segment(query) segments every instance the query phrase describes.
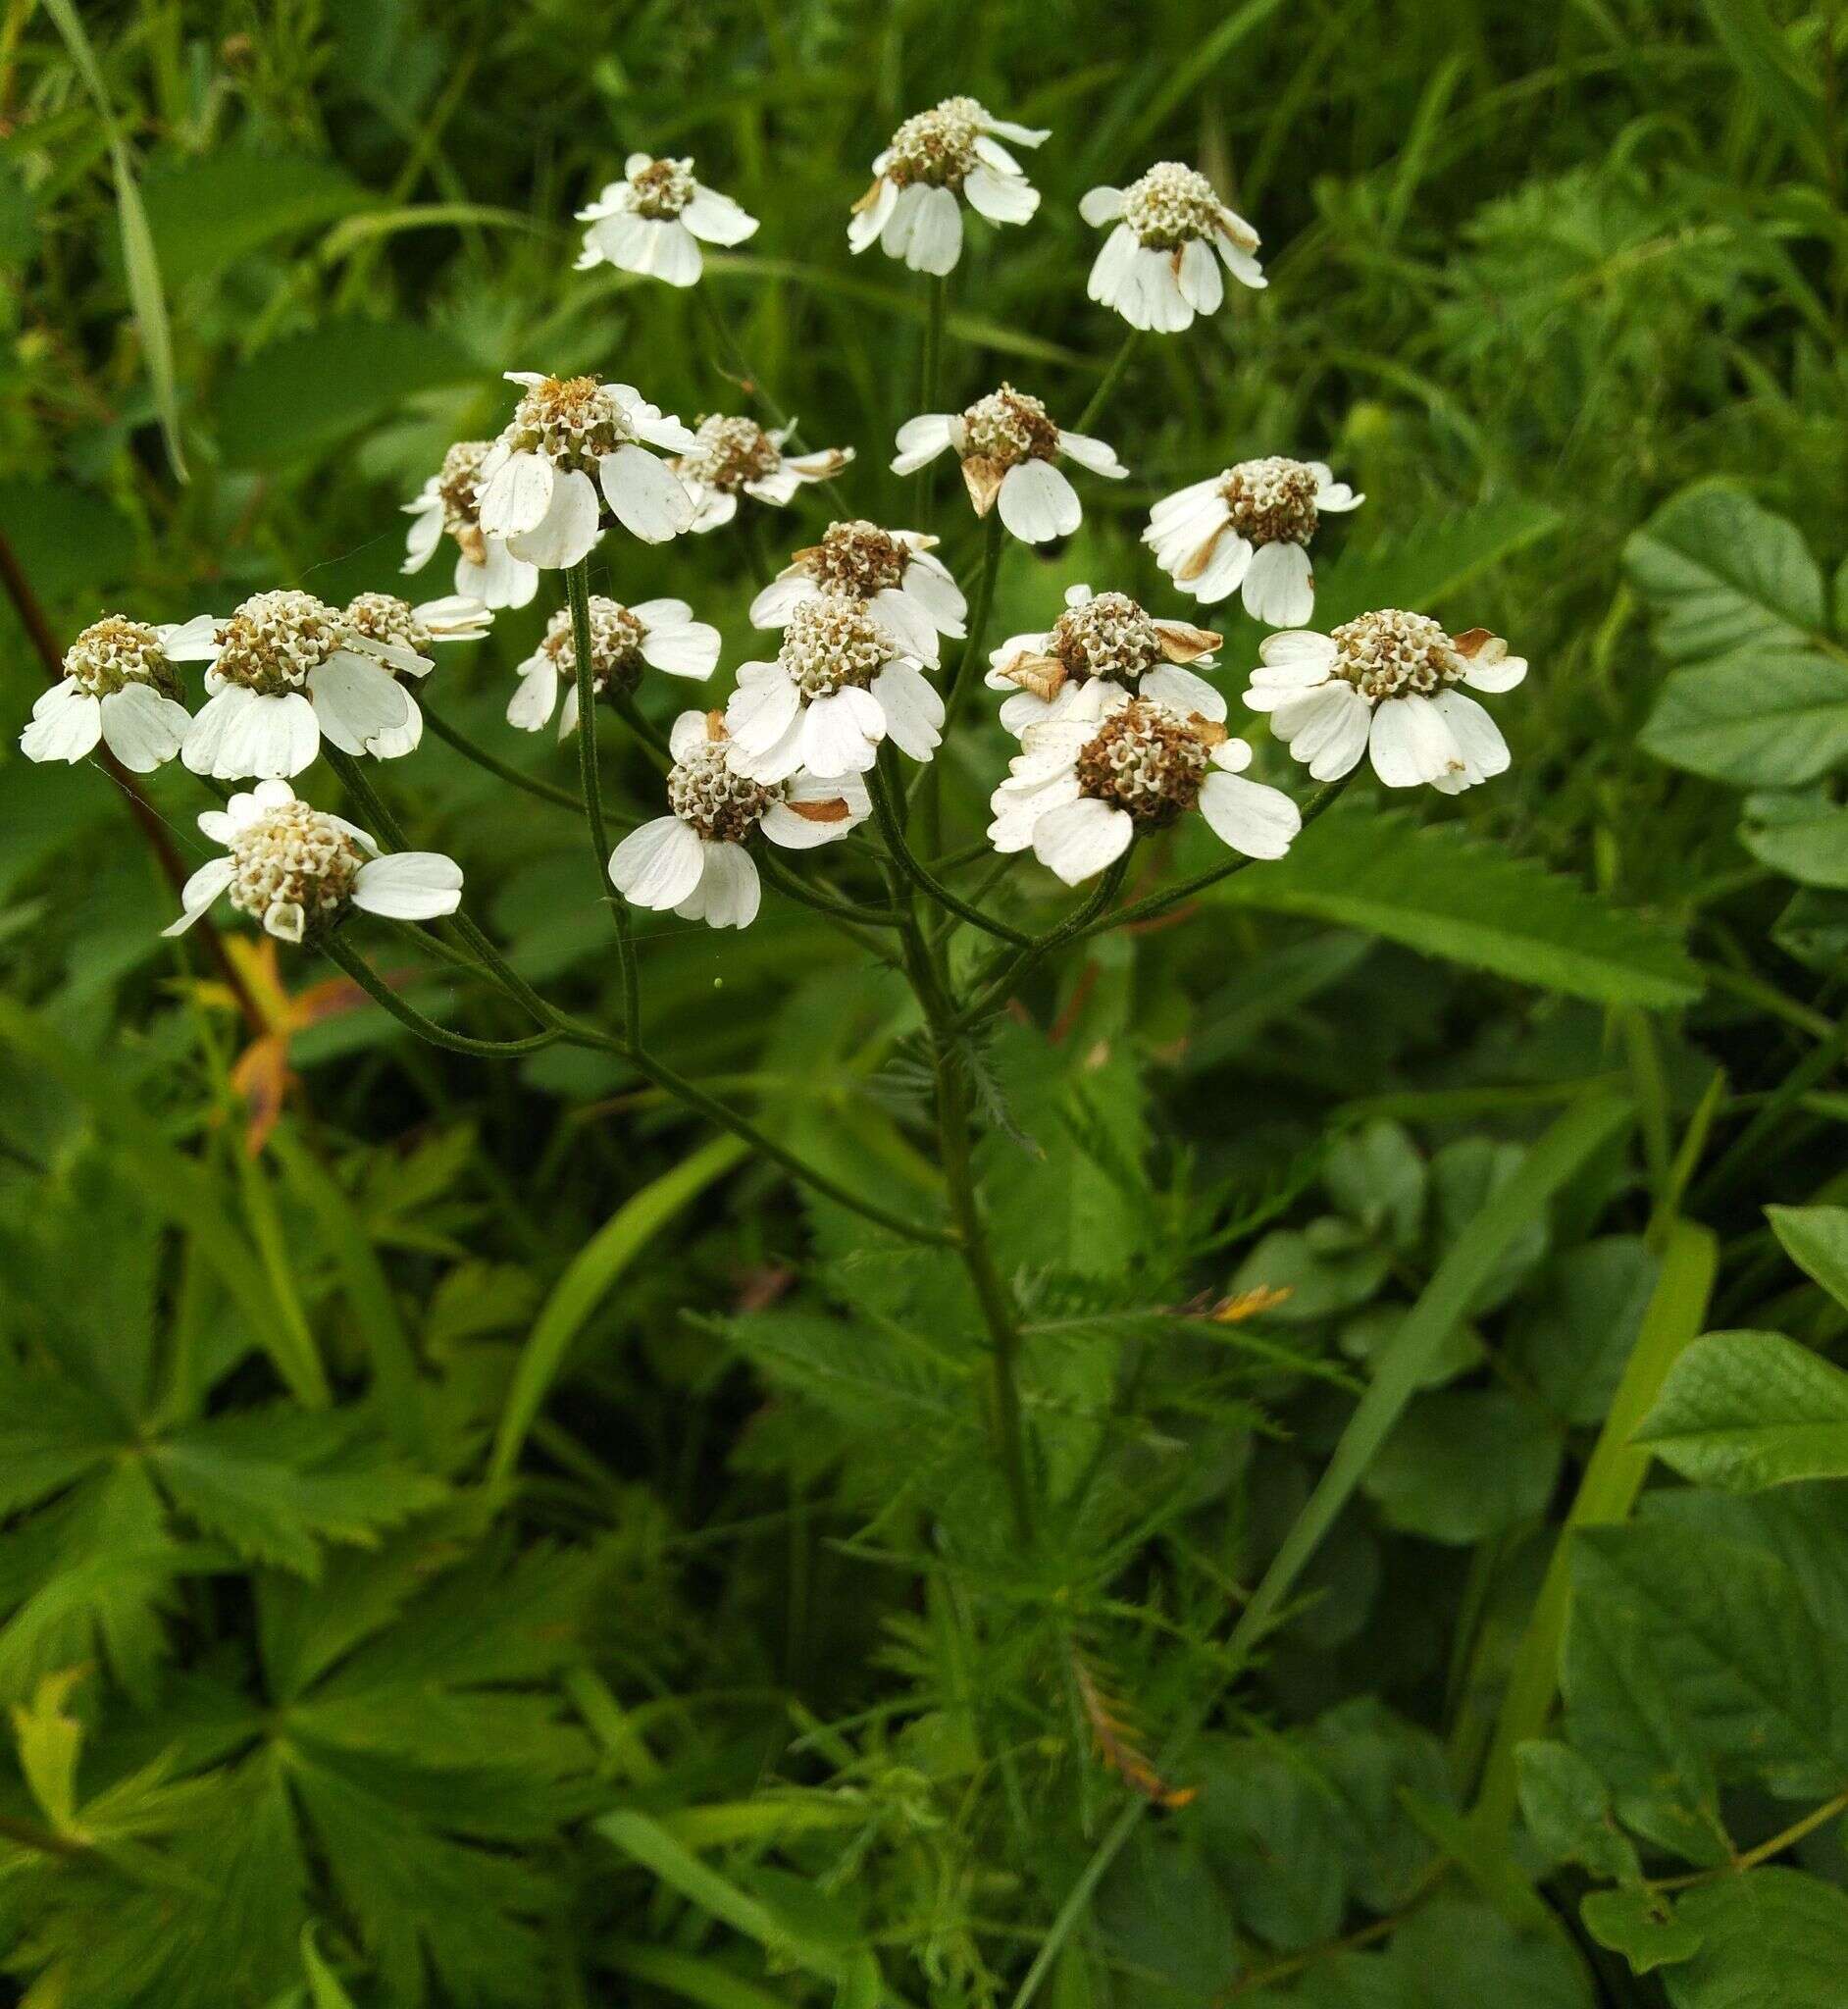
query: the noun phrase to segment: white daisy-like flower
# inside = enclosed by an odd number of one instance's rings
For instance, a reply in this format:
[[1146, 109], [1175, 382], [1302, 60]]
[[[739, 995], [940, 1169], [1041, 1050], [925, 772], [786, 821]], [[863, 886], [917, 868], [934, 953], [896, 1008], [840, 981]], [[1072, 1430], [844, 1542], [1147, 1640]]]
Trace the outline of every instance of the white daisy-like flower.
[[796, 605], [826, 592], [841, 592], [866, 603], [917, 660], [935, 667], [940, 659], [939, 637], [961, 640], [966, 633], [967, 602], [949, 570], [933, 553], [937, 538], [909, 530], [884, 530], [864, 519], [832, 523], [819, 543], [796, 551], [791, 563], [753, 600], [748, 613], [753, 626], [763, 629], [783, 629]]
[[772, 784], [749, 779], [733, 765], [723, 714], [689, 710], [679, 715], [669, 739], [674, 764], [666, 780], [671, 813], [642, 825], [617, 845], [607, 866], [613, 885], [633, 904], [704, 921], [714, 928], [744, 927], [756, 916], [760, 898], [759, 874], [745, 845], [756, 830], [781, 848], [811, 849], [847, 837], [871, 811], [866, 787], [851, 775], [821, 779], [799, 768]]
[[[694, 620], [686, 600], [659, 597], [629, 607], [601, 595], [590, 596], [592, 687], [599, 695], [608, 687], [627, 694], [638, 686], [644, 665], [693, 682], [709, 679], [718, 663], [722, 638], [717, 628]], [[561, 741], [579, 724], [578, 661], [570, 610], [564, 607], [551, 617], [543, 640], [516, 669], [521, 683], [507, 708], [508, 723], [528, 732], [543, 729], [564, 692], [558, 731]]]
[[1153, 617], [1131, 596], [1114, 591], [1096, 595], [1088, 585], [1074, 585], [1065, 592], [1065, 610], [1049, 632], [1015, 635], [991, 651], [987, 688], [1010, 693], [999, 710], [1001, 724], [1017, 736], [1044, 720], [1069, 711], [1097, 680], [1154, 699], [1178, 712], [1222, 724], [1228, 711], [1224, 695], [1184, 664], [1210, 667], [1221, 637], [1188, 623]]
[[803, 484], [824, 482], [839, 474], [854, 457], [850, 445], [786, 457], [782, 448], [796, 429], [796, 421], [769, 431], [747, 417], [714, 416], [700, 418], [691, 450], [667, 462], [694, 499], [693, 532], [707, 532], [734, 520], [742, 493], [775, 506], [788, 506]]
[[80, 762], [102, 743], [123, 767], [136, 773], [150, 773], [180, 751], [193, 721], [179, 698], [182, 686], [168, 644], [181, 648], [197, 637], [198, 627], [152, 626], [112, 614], [82, 630], [63, 658], [64, 678], [39, 695], [19, 744], [31, 760]]
[[1005, 384], [958, 414], [925, 414], [906, 421], [898, 432], [893, 473], [913, 474], [951, 446], [958, 455], [964, 482], [978, 517], [997, 506], [1005, 529], [1024, 542], [1037, 543], [1073, 533], [1083, 516], [1077, 494], [1056, 463], [1062, 457], [1107, 479], [1122, 479], [1129, 473], [1110, 446], [1098, 438], [1059, 429], [1042, 401]]
[[258, 918], [269, 935], [297, 944], [326, 937], [355, 907], [386, 917], [421, 921], [455, 912], [464, 877], [455, 861], [435, 851], [382, 854], [374, 839], [354, 825], [300, 800], [285, 781], [271, 778], [198, 817], [200, 830], [229, 852], [194, 871], [181, 892], [182, 915], [163, 932], [170, 937], [184, 933], [226, 893], [236, 909]]
[[[344, 619], [354, 635], [374, 642], [391, 644], [417, 657], [420, 669], [400, 668], [398, 676], [422, 679], [434, 665], [429, 651], [435, 646], [481, 640], [490, 632], [494, 615], [483, 602], [465, 595], [447, 595], [414, 605], [394, 595], [370, 591], [354, 596], [344, 611]], [[377, 758], [392, 758], [411, 752], [421, 743], [424, 716], [415, 696], [406, 689], [410, 716], [401, 727], [380, 734], [369, 748]]]
[[869, 770], [887, 737], [912, 759], [928, 762], [940, 741], [945, 712], [943, 699], [896, 634], [871, 604], [844, 592], [826, 591], [800, 600], [789, 610], [776, 658], [742, 664], [725, 716], [731, 739], [730, 758], [737, 772], [763, 783], [779, 782], [802, 768], [827, 780]]
[[1243, 604], [1253, 617], [1274, 627], [1301, 627], [1313, 616], [1314, 581], [1308, 550], [1322, 513], [1348, 512], [1365, 499], [1335, 479], [1327, 464], [1271, 456], [1243, 462], [1172, 493], [1155, 504], [1141, 539], [1176, 584], [1205, 604], [1217, 603], [1242, 588]]
[[1050, 132], [996, 119], [977, 100], [955, 95], [904, 121], [873, 163], [875, 180], [852, 207], [847, 239], [855, 255], [878, 241], [889, 256], [902, 260], [910, 269], [940, 276], [951, 272], [963, 246], [959, 195], [981, 216], [996, 224], [1025, 224], [1035, 214], [1041, 198], [1002, 140], [1028, 147], [1040, 146]]
[[454, 577], [454, 592], [495, 609], [529, 605], [538, 591], [539, 568], [513, 556], [502, 539], [489, 537], [481, 529], [479, 511], [481, 470], [494, 443], [487, 440], [457, 441], [446, 450], [440, 471], [427, 481], [417, 497], [401, 507], [413, 519], [407, 534], [407, 555], [401, 569], [406, 575], [419, 572], [427, 565], [446, 532], [458, 549]]
[[292, 777], [316, 759], [323, 736], [343, 752], [386, 757], [401, 750], [414, 706], [393, 672], [419, 677], [433, 667], [429, 659], [401, 643], [363, 635], [340, 611], [307, 592], [286, 589], [248, 597], [227, 620], [197, 619], [168, 638], [168, 655], [206, 661], [207, 701], [194, 719], [180, 754], [190, 771], [220, 779]]
[[662, 542], [692, 527], [693, 497], [656, 454], [686, 452], [695, 441], [692, 431], [642, 398], [633, 386], [583, 376], [564, 380], [511, 371], [506, 378], [524, 387], [514, 417], [486, 456], [478, 473], [480, 525], [486, 535], [503, 538], [514, 556], [544, 569], [564, 569], [579, 563], [598, 541], [603, 503], [626, 530], [646, 543]]
[[1029, 727], [1007, 776], [991, 798], [990, 839], [1003, 853], [1032, 849], [1041, 862], [1071, 886], [1114, 864], [1137, 835], [1162, 830], [1196, 807], [1227, 846], [1249, 857], [1281, 858], [1302, 826], [1300, 812], [1288, 795], [1243, 778], [1253, 752], [1245, 742], [1228, 738], [1222, 725], [1097, 679], [1067, 713]]
[[1221, 200], [1205, 175], [1178, 162], [1159, 162], [1126, 188], [1095, 187], [1080, 202], [1080, 214], [1088, 225], [1116, 224], [1094, 263], [1088, 284], [1089, 297], [1120, 314], [1134, 329], [1176, 333], [1190, 326], [1196, 314], [1216, 313], [1224, 297], [1220, 262], [1243, 284], [1259, 290], [1268, 284], [1255, 254], [1260, 239], [1256, 230]]
[[638, 151], [626, 158], [623, 180], [606, 184], [595, 201], [577, 213], [578, 220], [590, 224], [576, 268], [582, 272], [603, 263], [684, 287], [697, 283], [703, 268], [700, 241], [728, 247], [744, 241], [756, 232], [759, 223], [731, 198], [702, 185], [693, 175], [692, 158], [655, 158]]
[[1478, 628], [1454, 636], [1423, 614], [1388, 609], [1366, 613], [1322, 635], [1299, 630], [1267, 636], [1244, 700], [1250, 708], [1271, 713], [1272, 731], [1318, 781], [1346, 776], [1367, 753], [1381, 782], [1394, 789], [1426, 783], [1454, 795], [1506, 770], [1511, 760], [1506, 742], [1490, 714], [1459, 686], [1495, 693], [1514, 689], [1527, 674], [1526, 660], [1508, 655], [1506, 642]]

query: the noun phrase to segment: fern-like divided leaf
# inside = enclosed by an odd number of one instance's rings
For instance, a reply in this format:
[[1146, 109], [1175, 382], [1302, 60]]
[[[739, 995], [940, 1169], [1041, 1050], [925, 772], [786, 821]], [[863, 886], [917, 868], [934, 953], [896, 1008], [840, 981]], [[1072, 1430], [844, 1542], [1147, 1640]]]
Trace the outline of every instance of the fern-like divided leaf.
[[1213, 899], [1362, 928], [1420, 952], [1596, 1003], [1670, 1007], [1693, 1002], [1701, 988], [1697, 971], [1673, 937], [1659, 925], [1605, 903], [1571, 882], [1471, 838], [1454, 826], [1420, 826], [1406, 812], [1334, 813], [1309, 828], [1284, 860], [1229, 879]]

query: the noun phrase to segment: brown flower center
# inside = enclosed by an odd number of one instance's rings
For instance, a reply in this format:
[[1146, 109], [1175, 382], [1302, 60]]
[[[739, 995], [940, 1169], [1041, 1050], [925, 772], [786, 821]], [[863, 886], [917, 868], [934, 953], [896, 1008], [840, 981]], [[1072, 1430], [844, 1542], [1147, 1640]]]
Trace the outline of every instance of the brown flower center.
[[864, 519], [832, 523], [820, 542], [796, 554], [806, 573], [823, 590], [847, 593], [868, 600], [882, 591], [900, 587], [912, 554], [907, 545]]
[[704, 416], [697, 425], [694, 446], [674, 462], [675, 469], [723, 491], [735, 492], [749, 481], [760, 480], [776, 472], [783, 460], [780, 450], [767, 432], [754, 421], [744, 417]]
[[1431, 617], [1397, 609], [1368, 612], [1330, 631], [1338, 652], [1333, 673], [1375, 701], [1409, 694], [1427, 695], [1462, 678], [1463, 664], [1449, 634]]
[[975, 144], [987, 117], [981, 105], [971, 98], [958, 96], [946, 99], [934, 108], [906, 119], [893, 134], [884, 175], [900, 188], [914, 182], [959, 190], [979, 161]]
[[655, 220], [671, 220], [679, 217], [693, 200], [696, 190], [691, 161], [660, 158], [652, 161], [629, 176], [630, 183], [636, 194], [636, 211], [641, 216]]
[[[645, 631], [640, 619], [624, 605], [601, 595], [590, 596], [592, 683], [598, 695], [611, 685], [621, 692], [633, 691], [639, 684], [643, 666], [641, 649]], [[551, 658], [560, 678], [570, 683], [577, 678], [578, 660], [570, 610], [564, 607], [551, 616], [540, 648]]]
[[1081, 682], [1102, 676], [1130, 687], [1163, 660], [1160, 639], [1153, 620], [1136, 600], [1120, 592], [1108, 591], [1063, 612], [1051, 633], [1048, 652], [1056, 656], [1070, 679]]
[[1059, 432], [1041, 400], [1004, 384], [996, 391], [985, 396], [961, 413], [961, 458], [987, 460], [1007, 469], [1029, 459], [1055, 460], [1059, 449]]
[[727, 767], [725, 738], [704, 740], [672, 767], [667, 780], [668, 800], [673, 813], [707, 841], [742, 843], [758, 825], [766, 811], [784, 793], [781, 785], [767, 786], [744, 778]]
[[434, 645], [434, 640], [429, 630], [417, 619], [413, 607], [401, 598], [385, 592], [367, 592], [357, 595], [349, 602], [344, 614], [345, 623], [352, 632], [369, 640], [407, 648], [418, 654], [428, 654]]
[[297, 800], [280, 805], [235, 834], [230, 847], [233, 872], [229, 892], [233, 906], [262, 920], [271, 931], [297, 941], [339, 920], [350, 901], [359, 871], [368, 859], [355, 841], [331, 817]]
[[1211, 747], [1223, 734], [1204, 721], [1187, 718], [1151, 700], [1135, 697], [1105, 718], [1096, 737], [1080, 751], [1075, 765], [1081, 793], [1126, 810], [1141, 828], [1164, 827], [1195, 805], [1210, 766]]
[[779, 660], [805, 698], [820, 698], [847, 686], [866, 688], [894, 652], [860, 600], [841, 592], [826, 592], [798, 602], [791, 613], [779, 650]]
[[1236, 531], [1255, 544], [1283, 541], [1308, 544], [1317, 527], [1316, 475], [1307, 464], [1283, 457], [1272, 456], [1239, 463], [1224, 474], [1221, 490]]

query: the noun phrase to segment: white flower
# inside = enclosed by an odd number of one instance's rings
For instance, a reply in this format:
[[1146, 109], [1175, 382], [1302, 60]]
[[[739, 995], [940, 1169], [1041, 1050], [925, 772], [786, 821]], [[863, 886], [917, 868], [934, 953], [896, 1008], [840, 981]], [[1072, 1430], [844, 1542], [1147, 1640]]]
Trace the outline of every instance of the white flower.
[[565, 569], [583, 560], [598, 540], [603, 502], [626, 530], [646, 543], [663, 542], [692, 526], [693, 507], [690, 493], [649, 447], [668, 453], [684, 452], [693, 444], [693, 435], [677, 419], [664, 415], [628, 384], [604, 384], [590, 375], [563, 380], [511, 371], [506, 378], [525, 388], [513, 419], [485, 458], [478, 475], [480, 526], [488, 536], [504, 538], [513, 556], [545, 569]]
[[1057, 428], [1041, 400], [1004, 385], [958, 414], [925, 414], [909, 420], [898, 431], [894, 474], [913, 474], [950, 446], [958, 453], [964, 480], [977, 516], [986, 516], [999, 499], [1000, 518], [1010, 533], [1025, 542], [1036, 543], [1073, 533], [1082, 519], [1077, 494], [1055, 462], [1063, 456], [1107, 479], [1123, 479], [1128, 473], [1106, 442]]
[[850, 445], [786, 457], [781, 449], [796, 428], [796, 421], [772, 431], [745, 417], [705, 416], [699, 420], [692, 449], [667, 463], [693, 497], [694, 514], [691, 529], [704, 533], [733, 521], [741, 492], [772, 505], [787, 506], [803, 484], [831, 480], [854, 458]]
[[1219, 261], [1241, 283], [1259, 290], [1268, 283], [1254, 254], [1260, 240], [1255, 229], [1220, 200], [1205, 175], [1176, 162], [1160, 162], [1126, 188], [1095, 187], [1079, 204], [1083, 221], [1094, 226], [1114, 222], [1116, 226], [1098, 254], [1088, 282], [1088, 297], [1119, 313], [1134, 329], [1177, 333], [1191, 325], [1196, 313], [1216, 313], [1224, 295]]
[[[619, 692], [634, 691], [645, 665], [682, 678], [702, 682], [713, 675], [722, 642], [718, 629], [693, 619], [690, 604], [675, 598], [657, 598], [629, 607], [601, 595], [590, 596], [593, 687], [599, 694], [612, 683]], [[521, 683], [507, 708], [508, 722], [525, 731], [539, 731], [549, 721], [563, 685], [558, 738], [566, 738], [578, 725], [577, 658], [570, 610], [564, 607], [551, 617], [543, 640], [516, 669]]]
[[[429, 652], [434, 646], [482, 640], [491, 631], [493, 613], [480, 600], [464, 595], [447, 595], [414, 605], [394, 595], [369, 591], [354, 596], [344, 611], [344, 619], [353, 635], [377, 643], [390, 644], [416, 657], [420, 667], [415, 670], [399, 665], [399, 676], [424, 677], [433, 666]], [[410, 715], [402, 726], [380, 734], [368, 747], [375, 757], [389, 758], [409, 753], [421, 743], [424, 715], [414, 695], [405, 691]]]
[[487, 537], [479, 525], [479, 486], [482, 467], [494, 443], [487, 440], [457, 441], [446, 450], [440, 472], [428, 480], [418, 496], [401, 508], [413, 518], [407, 536], [407, 555], [401, 569], [408, 575], [424, 569], [446, 531], [458, 547], [454, 578], [455, 592], [493, 608], [524, 607], [536, 596], [539, 568], [513, 556], [503, 539]]
[[914, 658], [935, 667], [939, 660], [939, 636], [959, 640], [965, 635], [966, 601], [949, 570], [933, 553], [937, 538], [909, 530], [886, 531], [863, 519], [832, 523], [819, 543], [796, 551], [792, 562], [752, 601], [748, 615], [754, 627], [782, 629], [796, 605], [823, 592], [842, 592], [866, 603]]
[[735, 770], [760, 782], [778, 782], [803, 767], [824, 780], [861, 772], [873, 766], [881, 743], [888, 737], [913, 760], [928, 761], [940, 741], [945, 703], [897, 635], [867, 603], [848, 593], [826, 591], [800, 600], [790, 609], [776, 659], [743, 664], [725, 716], [732, 743], [730, 757]]
[[193, 722], [179, 698], [181, 686], [168, 644], [183, 647], [191, 633], [172, 626], [155, 627], [111, 615], [82, 630], [63, 657], [64, 679], [43, 692], [33, 705], [31, 721], [21, 735], [20, 747], [30, 760], [77, 762], [88, 757], [100, 740], [123, 767], [136, 773], [150, 773], [180, 752]]
[[1240, 588], [1246, 611], [1272, 627], [1301, 627], [1313, 616], [1313, 577], [1307, 549], [1322, 512], [1349, 512], [1365, 499], [1335, 479], [1328, 465], [1272, 456], [1240, 463], [1156, 502], [1141, 540], [1178, 586], [1206, 604], [1220, 602]]
[[889, 256], [902, 260], [910, 269], [940, 276], [955, 268], [963, 244], [959, 195], [992, 224], [1024, 224], [1035, 214], [1041, 198], [1001, 140], [1037, 148], [1050, 132], [997, 120], [972, 98], [957, 95], [904, 121], [873, 163], [875, 180], [853, 207], [848, 228], [849, 246], [856, 255], [877, 240]]
[[1067, 713], [1029, 727], [1008, 773], [992, 798], [991, 841], [1004, 853], [1027, 849], [1068, 885], [1075, 885], [1114, 864], [1137, 834], [1163, 829], [1197, 806], [1216, 835], [1237, 851], [1256, 858], [1280, 858], [1302, 827], [1300, 813], [1289, 796], [1242, 777], [1253, 755], [1247, 743], [1227, 738], [1222, 726], [1097, 679]]
[[1318, 781], [1348, 775], [1366, 752], [1381, 783], [1394, 788], [1427, 783], [1452, 795], [1507, 770], [1511, 757], [1502, 734], [1487, 711], [1457, 686], [1501, 693], [1518, 685], [1527, 672], [1525, 659], [1508, 656], [1505, 642], [1478, 628], [1453, 637], [1430, 617], [1390, 608], [1364, 614], [1323, 636], [1303, 630], [1272, 634], [1264, 640], [1245, 701], [1250, 708], [1271, 712], [1272, 731]]
[[190, 771], [223, 779], [293, 776], [316, 759], [323, 735], [343, 752], [390, 757], [389, 749], [401, 750], [414, 707], [392, 672], [421, 675], [433, 667], [427, 657], [391, 640], [375, 640], [358, 632], [342, 613], [308, 592], [286, 590], [252, 595], [225, 621], [195, 620], [167, 639], [168, 655], [208, 661], [205, 685], [211, 696], [195, 717], [180, 755]]
[[693, 176], [692, 159], [655, 158], [638, 151], [625, 160], [625, 180], [606, 184], [596, 200], [576, 214], [590, 225], [576, 269], [583, 271], [604, 263], [679, 286], [693, 285], [703, 272], [699, 240], [723, 246], [738, 244], [755, 233], [759, 222], [730, 198], [704, 186]]
[[732, 764], [723, 715], [690, 710], [679, 715], [669, 740], [675, 763], [666, 780], [671, 814], [645, 823], [626, 837], [610, 855], [609, 876], [620, 893], [635, 905], [702, 920], [716, 928], [747, 926], [758, 910], [760, 889], [757, 869], [744, 845], [755, 830], [783, 849], [808, 849], [843, 839], [871, 812], [866, 788], [852, 775], [824, 780], [799, 769], [771, 784], [742, 776]]
[[455, 861], [434, 851], [382, 854], [371, 836], [339, 817], [311, 808], [281, 779], [270, 779], [198, 817], [199, 829], [229, 851], [192, 874], [181, 892], [182, 915], [163, 932], [171, 938], [188, 930], [221, 895], [229, 893], [233, 907], [256, 917], [270, 935], [298, 944], [327, 934], [354, 907], [387, 917], [419, 921], [452, 913], [459, 903], [463, 875]]
[[986, 686], [1011, 694], [999, 709], [1001, 725], [1017, 736], [1039, 722], [1068, 712], [1097, 679], [1154, 699], [1178, 712], [1222, 724], [1228, 709], [1222, 693], [1181, 664], [1210, 667], [1221, 638], [1188, 623], [1152, 617], [1134, 598], [1114, 591], [1096, 595], [1088, 585], [1074, 585], [1065, 593], [1065, 611], [1049, 632], [1015, 635], [991, 651]]

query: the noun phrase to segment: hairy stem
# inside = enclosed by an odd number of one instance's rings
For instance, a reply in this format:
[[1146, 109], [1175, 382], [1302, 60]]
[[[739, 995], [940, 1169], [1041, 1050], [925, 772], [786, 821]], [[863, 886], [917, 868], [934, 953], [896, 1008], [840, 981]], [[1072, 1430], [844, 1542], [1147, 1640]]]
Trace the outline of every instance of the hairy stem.
[[1097, 422], [1139, 346], [1141, 338], [1141, 332], [1132, 328], [1127, 334], [1072, 430], [1081, 434], [1088, 434], [1092, 425]]
[[396, 1020], [425, 1041], [445, 1050], [480, 1058], [516, 1058], [548, 1048], [565, 1039], [564, 1029], [554, 1026], [529, 1037], [510, 1041], [488, 1041], [455, 1033], [429, 1018], [403, 998], [357, 953], [331, 935], [321, 946], [324, 953]]
[[616, 932], [625, 1032], [632, 1044], [639, 1044], [641, 1034], [639, 973], [628, 905], [618, 897], [612, 898], [610, 875], [611, 850], [601, 803], [596, 728], [597, 718], [588, 562], [588, 558], [567, 569], [566, 583], [573, 637], [579, 716], [578, 729], [582, 793], [594, 859], [598, 896], [610, 908]]
[[487, 750], [440, 717], [420, 697], [425, 722], [432, 732], [462, 756], [496, 778], [536, 798], [579, 814], [585, 812], [581, 798], [562, 788], [523, 771]]

